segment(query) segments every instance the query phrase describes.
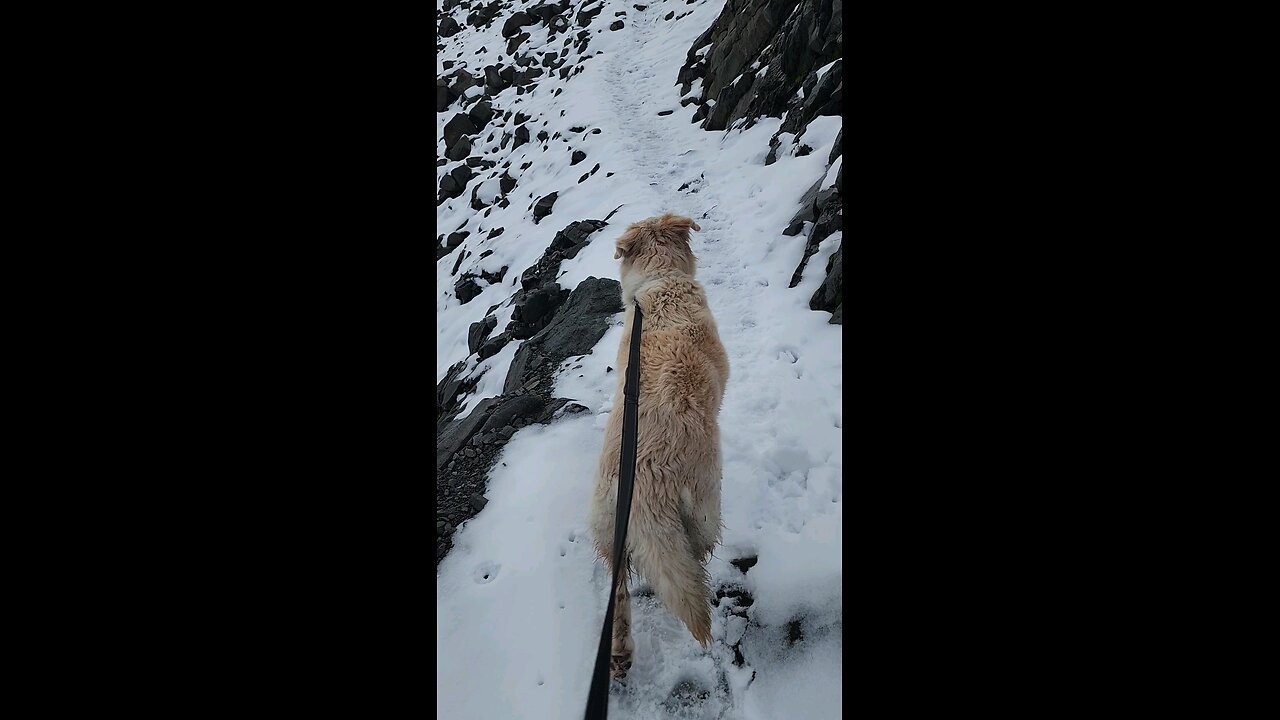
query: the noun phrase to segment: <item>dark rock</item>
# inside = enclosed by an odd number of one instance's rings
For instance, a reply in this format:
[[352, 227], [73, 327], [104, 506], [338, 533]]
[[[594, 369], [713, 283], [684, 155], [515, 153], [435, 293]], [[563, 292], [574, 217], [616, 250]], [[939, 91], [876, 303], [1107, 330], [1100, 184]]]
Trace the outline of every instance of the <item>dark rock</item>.
[[643, 11], [647, 9], [647, 5], [639, 5], [637, 4], [632, 6], [638, 11]]
[[542, 20], [543, 22], [548, 23], [555, 17], [561, 14], [569, 8], [570, 4], [569, 0], [561, 0], [561, 2], [555, 3], [540, 3], [528, 9], [529, 14], [533, 15]]
[[519, 57], [515, 57], [516, 52], [520, 45], [531, 37], [529, 33], [525, 32], [522, 32], [509, 40], [506, 50], [508, 55], [512, 55], [514, 59], [518, 61]]
[[804, 221], [796, 219], [782, 232], [785, 236], [796, 236], [803, 228]]
[[456, 141], [446, 152], [446, 157], [450, 160], [461, 160], [467, 157], [471, 151], [472, 145], [472, 139], [468, 136], [461, 136]]
[[539, 140], [544, 142], [548, 140], [550, 136], [549, 135], [546, 130], [540, 130], [537, 135], [537, 137]]
[[518, 394], [504, 397], [502, 401], [488, 417], [483, 427], [484, 431], [496, 431], [502, 433], [501, 429], [519, 423], [542, 422], [549, 418], [552, 412], [560, 407], [564, 401], [557, 402], [532, 394]]
[[501, 428], [498, 432], [504, 438], [508, 439], [516, 433], [516, 428], [512, 427], [510, 424]]
[[529, 131], [527, 125], [522, 125], [515, 129], [514, 136], [515, 141], [512, 150], [514, 150], [523, 144], [528, 143], [529, 141]]
[[576, 17], [576, 21], [578, 25], [583, 27], [588, 26], [591, 22], [603, 9], [603, 1], [592, 8], [579, 11]]
[[681, 99], [680, 104], [682, 107], [686, 107], [691, 104], [701, 104], [702, 100], [696, 96], [689, 96]]
[[609, 319], [622, 310], [620, 287], [616, 280], [591, 277], [581, 282], [573, 291], [563, 305], [544, 329], [521, 345], [512, 362], [504, 387], [504, 392], [513, 392], [528, 381], [524, 373], [535, 355], [543, 356], [553, 367], [569, 357], [589, 354], [607, 329]]
[[455, 286], [455, 294], [463, 304], [467, 304], [482, 292], [482, 289], [476, 281], [477, 277], [467, 272], [458, 282]]
[[476, 129], [477, 133], [487, 125], [495, 114], [488, 100], [481, 100], [469, 111], [468, 116]]
[[[788, 116], [781, 131], [798, 135], [816, 114], [838, 114], [840, 108], [830, 100], [839, 88], [838, 82], [830, 88], [817, 88], [819, 95], [815, 99], [811, 83], [815, 70], [842, 56], [841, 0], [729, 0], [718, 18], [692, 48], [681, 73], [687, 81], [699, 61], [695, 54], [700, 47], [711, 44], [713, 49], [705, 55], [706, 66], [702, 99], [717, 98], [741, 73], [750, 73], [755, 80], [749, 93], [741, 95], [713, 121], [715, 125], [727, 127], [742, 118], [748, 128], [761, 116]], [[804, 87], [804, 98], [799, 98], [796, 91]]]
[[[512, 38], [520, 34], [522, 27], [535, 24], [536, 20], [528, 13], [521, 11], [517, 11], [508, 17], [503, 26], [501, 32], [502, 38]], [[509, 49], [508, 54], [514, 54]]]
[[817, 250], [820, 243], [842, 227], [842, 202], [839, 194], [834, 194], [829, 197], [809, 234], [803, 255], [788, 287], [794, 287], [799, 283], [808, 260]]
[[671, 110], [664, 110], [666, 111], [661, 111], [656, 114], [660, 116], [665, 116], [670, 115], [675, 111]]
[[437, 469], [441, 468], [470, 438], [481, 426], [487, 418], [489, 413], [499, 402], [493, 398], [486, 398], [478, 402], [467, 418], [459, 422], [449, 424], [437, 434], [437, 452], [436, 465]]
[[496, 326], [497, 318], [489, 314], [481, 321], [470, 324], [468, 335], [468, 347], [470, 353], [477, 353], [481, 346]]
[[575, 165], [586, 159], [587, 156], [585, 152], [579, 150], [573, 152], [571, 156], [571, 166]]
[[558, 197], [558, 192], [553, 192], [539, 199], [533, 208], [533, 215], [535, 224], [539, 223], [541, 219], [551, 214], [554, 205]]
[[447, 108], [451, 99], [446, 81], [441, 80], [437, 80], [437, 112], [444, 112]]
[[513, 338], [512, 333], [505, 331], [504, 332], [490, 338], [481, 344], [477, 351], [478, 359], [483, 360], [498, 354]]
[[729, 562], [745, 574], [749, 569], [758, 563], [758, 557], [756, 556], [735, 559]]
[[664, 20], [669, 21], [673, 18], [675, 14], [673, 10], [672, 12], [669, 12], [665, 17], [664, 15]]
[[570, 403], [565, 406], [565, 412], [571, 414], [575, 414], [589, 411], [588, 408], [577, 403]]
[[519, 320], [526, 324], [534, 324], [553, 313], [568, 297], [571, 292], [566, 289], [561, 289], [558, 285], [554, 285], [550, 288], [541, 288], [530, 294], [523, 305], [517, 309], [520, 315]]
[[821, 286], [815, 292], [809, 302], [811, 310], [823, 310], [834, 313], [835, 309], [842, 304], [842, 242], [841, 247], [830, 257], [826, 269], [827, 275]]
[[480, 84], [477, 79], [464, 69], [460, 68], [449, 76], [454, 80], [449, 86], [449, 92], [452, 98], [456, 98], [460, 97], [471, 87]]
[[838, 132], [828, 159], [828, 165], [834, 162], [835, 158], [841, 155], [842, 127]]
[[478, 494], [473, 494], [470, 499], [470, 503], [476, 512], [480, 511], [486, 506], [488, 501], [482, 496]]
[[446, 15], [441, 21], [438, 28], [438, 36], [445, 38], [450, 37], [458, 32], [462, 29], [457, 22], [450, 16]]
[[459, 361], [450, 367], [446, 374], [437, 387], [437, 420], [439, 420], [442, 414], [456, 407], [456, 401], [459, 395], [466, 390], [462, 374], [466, 366], [466, 361]]
[[510, 82], [502, 75], [500, 69], [493, 65], [489, 65], [484, 69], [485, 77], [485, 85], [492, 93], [496, 93], [509, 86]]
[[446, 124], [443, 130], [443, 135], [444, 143], [446, 148], [452, 148], [459, 139], [464, 135], [475, 135], [480, 131], [473, 122], [470, 116], [462, 113], [458, 113]]
[[612, 31], [616, 31], [624, 28], [624, 21], [619, 20], [610, 24], [609, 29]]
[[825, 208], [832, 198], [839, 194], [834, 187], [819, 192], [814, 201], [814, 206], [817, 212], [819, 213]]
[[460, 196], [465, 188], [466, 184], [472, 179], [473, 173], [471, 169], [465, 165], [461, 165], [443, 177], [441, 181], [441, 193], [450, 198]]
[[[490, 239], [499, 236], [504, 232], [504, 227], [497, 227], [490, 231], [486, 238]], [[490, 250], [485, 252], [491, 252]]]

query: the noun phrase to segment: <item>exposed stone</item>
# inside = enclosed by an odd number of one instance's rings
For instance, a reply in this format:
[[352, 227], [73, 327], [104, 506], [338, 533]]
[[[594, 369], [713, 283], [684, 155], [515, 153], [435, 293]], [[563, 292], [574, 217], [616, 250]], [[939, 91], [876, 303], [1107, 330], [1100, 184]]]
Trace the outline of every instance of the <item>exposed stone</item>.
[[478, 348], [476, 352], [479, 359], [482, 360], [497, 354], [507, 344], [514, 338], [512, 333], [505, 331], [497, 335], [492, 337], [482, 343]]
[[[529, 14], [523, 11], [517, 11], [508, 17], [503, 26], [501, 33], [503, 38], [512, 38], [521, 33], [520, 29], [525, 26], [535, 24], [536, 20]], [[507, 54], [515, 54], [512, 50]]]
[[616, 280], [590, 277], [577, 286], [548, 325], [539, 333], [522, 344], [513, 360], [504, 385], [504, 392], [511, 392], [521, 387], [528, 379], [523, 375], [535, 356], [542, 356], [554, 366], [573, 356], [589, 354], [607, 329], [609, 319], [622, 310], [620, 287]]
[[450, 160], [462, 160], [468, 156], [471, 151], [472, 143], [470, 136], [461, 136], [455, 142], [446, 152], [446, 157]]
[[479, 131], [469, 115], [462, 113], [458, 113], [444, 126], [443, 133], [444, 144], [446, 148], [452, 148], [458, 140], [464, 135], [476, 135]]
[[[823, 282], [815, 292], [809, 303], [810, 308], [814, 310], [823, 310], [834, 313], [842, 303], [842, 242], [840, 247], [830, 258], [826, 268], [827, 275]], [[835, 324], [843, 324], [833, 315], [831, 322]]]
[[537, 200], [533, 208], [533, 216], [535, 224], [539, 223], [541, 219], [551, 214], [555, 203], [558, 198], [558, 192], [553, 192]]
[[496, 326], [497, 318], [491, 315], [489, 315], [480, 321], [470, 325], [468, 335], [468, 344], [469, 352], [473, 353], [477, 353], [481, 346]]
[[839, 194], [834, 194], [829, 197], [809, 234], [803, 255], [788, 287], [795, 287], [801, 280], [808, 260], [817, 250], [820, 243], [842, 227], [842, 202]]
[[482, 99], [469, 111], [468, 116], [476, 129], [477, 133], [485, 127], [489, 123], [493, 116], [494, 112], [490, 103], [487, 99]]

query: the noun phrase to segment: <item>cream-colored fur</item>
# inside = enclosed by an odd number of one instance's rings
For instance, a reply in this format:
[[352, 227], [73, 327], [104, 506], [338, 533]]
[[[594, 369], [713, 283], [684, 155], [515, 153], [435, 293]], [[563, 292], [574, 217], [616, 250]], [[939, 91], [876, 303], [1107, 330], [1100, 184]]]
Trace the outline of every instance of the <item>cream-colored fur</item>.
[[[639, 305], [643, 314], [640, 361], [636, 469], [626, 548], [631, 567], [651, 584], [656, 596], [686, 625], [695, 639], [704, 646], [710, 641], [710, 593], [705, 563], [720, 537], [720, 446], [717, 419], [730, 368], [702, 287], [695, 279], [695, 260], [689, 245], [689, 230], [701, 230], [690, 218], [667, 214], [632, 224], [617, 240], [617, 257], [621, 257], [620, 281], [625, 308], [625, 326], [617, 357], [617, 385], [614, 404], [606, 428], [588, 522], [599, 553], [612, 566], [625, 380], [635, 305]], [[614, 676], [624, 676], [634, 647], [630, 632], [630, 606], [624, 578], [617, 593], [612, 647]]]

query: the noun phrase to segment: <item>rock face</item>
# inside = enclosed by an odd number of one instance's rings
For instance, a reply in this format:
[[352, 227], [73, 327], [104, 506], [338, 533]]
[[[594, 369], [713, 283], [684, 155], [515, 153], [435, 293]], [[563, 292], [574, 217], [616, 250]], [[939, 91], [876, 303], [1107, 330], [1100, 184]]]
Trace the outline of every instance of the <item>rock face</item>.
[[[695, 78], [703, 78], [700, 102], [714, 100], [714, 109], [707, 114], [702, 127], [709, 130], [722, 130], [735, 121], [746, 118], [748, 126], [761, 116], [779, 117], [785, 111], [805, 103], [796, 95], [813, 72], [842, 56], [841, 0], [727, 0], [721, 15], [695, 42], [677, 79], [686, 94]], [[810, 115], [800, 123], [805, 124], [815, 114], [827, 109], [831, 95], [837, 92], [841, 75], [833, 69], [827, 73], [836, 84], [822, 90], [827, 94], [818, 101], [810, 100]]]
[[514, 358], [502, 396], [480, 400], [460, 422], [441, 410], [476, 385], [478, 378], [462, 380], [465, 361], [452, 366], [437, 390], [437, 470], [441, 472], [437, 487], [437, 563], [450, 550], [452, 531], [481, 509], [487, 477], [501, 448], [520, 427], [550, 421], [561, 412], [568, 400], [551, 396], [552, 376], [562, 360], [590, 353], [607, 329], [609, 318], [622, 310], [620, 287], [614, 280], [590, 278], [580, 283], [544, 330], [521, 346]]
[[[801, 142], [808, 125], [815, 117], [842, 114], [842, 0], [727, 0], [721, 15], [692, 45], [675, 81], [687, 95], [694, 81], [701, 79], [702, 89], [694, 119], [705, 130], [723, 130], [731, 126], [750, 127], [763, 116], [786, 117], [771, 141], [765, 164], [774, 163], [783, 149], [781, 135], [789, 132], [794, 147], [784, 149], [799, 157], [813, 151]], [[810, 227], [802, 258], [793, 275], [790, 286], [799, 284], [808, 261], [823, 240], [842, 228], [842, 167], [837, 171], [834, 186], [820, 191], [822, 178], [807, 191], [793, 220], [779, 231], [791, 237]], [[810, 303], [811, 308], [833, 312], [832, 322], [842, 322], [842, 246], [828, 265], [826, 278]], [[828, 158], [828, 165], [841, 156], [841, 131]]]
[[561, 309], [544, 329], [521, 345], [512, 362], [503, 390], [508, 393], [519, 390], [540, 377], [529, 373], [530, 368], [553, 368], [569, 357], [588, 354], [607, 330], [609, 318], [622, 310], [620, 284], [614, 280], [591, 277], [581, 282], [569, 296]]
[[832, 312], [833, 316], [829, 322], [833, 324], [842, 324], [842, 246], [829, 259], [827, 267], [827, 275], [823, 283], [813, 295], [809, 304], [811, 309]]

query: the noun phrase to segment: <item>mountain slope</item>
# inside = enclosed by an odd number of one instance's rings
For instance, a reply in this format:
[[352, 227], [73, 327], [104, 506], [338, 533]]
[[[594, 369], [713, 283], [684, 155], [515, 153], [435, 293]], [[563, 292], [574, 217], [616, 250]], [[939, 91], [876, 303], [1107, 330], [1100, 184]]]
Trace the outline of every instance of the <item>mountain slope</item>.
[[[437, 263], [438, 487], [437, 711], [448, 718], [581, 718], [609, 580], [584, 534], [587, 501], [616, 378], [609, 367], [622, 337], [612, 240], [631, 222], [669, 211], [697, 218], [703, 230], [692, 234], [699, 272], [731, 361], [731, 377], [721, 415], [725, 533], [709, 568], [718, 593], [711, 649], [702, 651], [668, 612], [642, 591], [634, 604], [635, 665], [611, 699], [611, 717], [820, 718], [840, 716], [842, 480], [841, 326], [810, 306], [816, 297], [838, 309], [839, 231], [840, 116], [816, 112], [788, 134], [784, 117], [742, 115], [724, 132], [709, 132], [695, 122], [701, 93], [701, 78], [677, 83], [696, 43], [728, 12], [724, 1], [605, 2], [451, 5], [458, 32], [443, 22], [439, 74], [447, 77], [437, 131], [438, 179], [473, 174], [456, 198], [443, 197], [436, 216], [444, 235]], [[446, 62], [462, 63], [488, 88], [469, 87]], [[448, 247], [451, 233], [469, 233]]]

